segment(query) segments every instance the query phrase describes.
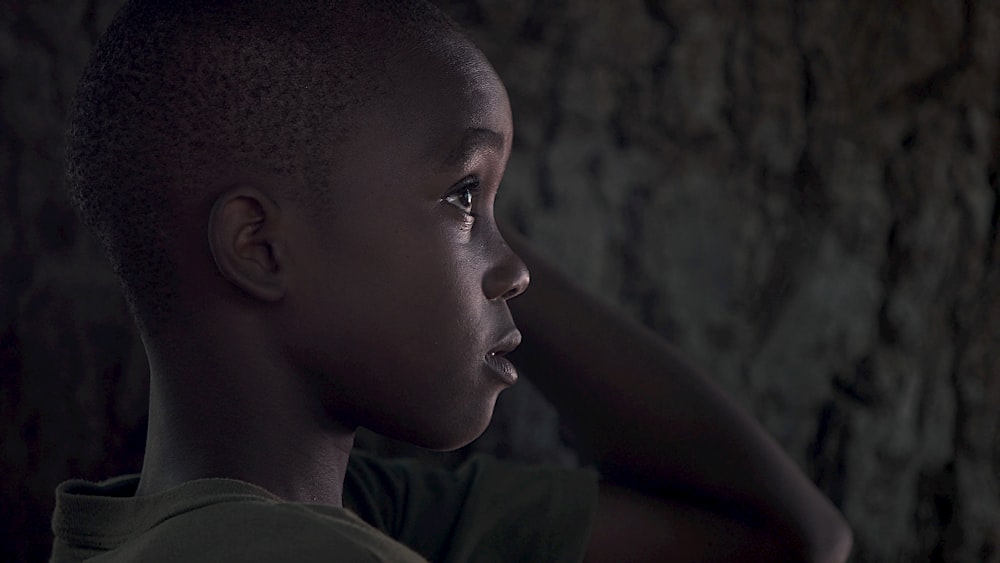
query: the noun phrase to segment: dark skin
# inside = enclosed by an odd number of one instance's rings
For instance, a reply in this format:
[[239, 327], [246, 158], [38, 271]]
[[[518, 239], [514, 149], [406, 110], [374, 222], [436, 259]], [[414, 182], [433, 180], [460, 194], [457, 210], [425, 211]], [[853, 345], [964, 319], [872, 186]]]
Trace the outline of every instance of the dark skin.
[[492, 208], [511, 149], [513, 129], [509, 103], [500, 79], [477, 50], [459, 38], [394, 60], [392, 77], [397, 92], [364, 118], [364, 126], [331, 152], [333, 204], [321, 213], [285, 188], [302, 182], [295, 177], [271, 177], [241, 168], [220, 170], [219, 179], [182, 219], [179, 315], [167, 338], [144, 338], [152, 373], [148, 451], [137, 495], [155, 494], [192, 479], [223, 476], [253, 482], [288, 500], [340, 506], [345, 468], [359, 425], [433, 449], [455, 449], [475, 439], [488, 424], [498, 394], [514, 382], [500, 357], [516, 346], [523, 331], [524, 345], [511, 354], [581, 434], [603, 475], [588, 561], [659, 560], [668, 552], [678, 560], [783, 560], [844, 561], [850, 548], [850, 533], [842, 518], [755, 422], [656, 337], [587, 294], [495, 219]]
[[535, 376], [533, 380], [584, 439], [604, 477], [588, 557], [592, 561], [611, 561], [622, 552], [646, 553], [653, 562], [667, 552], [678, 561], [845, 561], [851, 549], [851, 532], [840, 514], [791, 461], [763, 429], [665, 341], [579, 287], [514, 232], [507, 236], [533, 273], [532, 290], [510, 305], [524, 333], [524, 344], [510, 356]]

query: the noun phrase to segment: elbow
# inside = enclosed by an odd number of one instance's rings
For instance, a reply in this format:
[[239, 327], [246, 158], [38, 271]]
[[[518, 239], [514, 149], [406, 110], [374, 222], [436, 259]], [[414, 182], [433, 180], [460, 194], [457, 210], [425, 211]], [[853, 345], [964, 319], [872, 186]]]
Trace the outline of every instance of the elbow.
[[853, 534], [847, 523], [841, 519], [841, 526], [835, 531], [832, 541], [823, 546], [816, 555], [813, 561], [828, 563], [843, 563], [847, 561], [853, 547]]
[[803, 560], [812, 563], [844, 563], [850, 555], [853, 545], [853, 534], [848, 524], [838, 511], [834, 510], [823, 526], [812, 533], [807, 541]]
[[808, 511], [800, 512], [798, 518], [769, 527], [765, 535], [771, 539], [769, 553], [777, 559], [805, 563], [843, 563], [847, 561], [853, 548], [853, 532], [845, 519], [837, 509], [824, 498], [822, 503]]

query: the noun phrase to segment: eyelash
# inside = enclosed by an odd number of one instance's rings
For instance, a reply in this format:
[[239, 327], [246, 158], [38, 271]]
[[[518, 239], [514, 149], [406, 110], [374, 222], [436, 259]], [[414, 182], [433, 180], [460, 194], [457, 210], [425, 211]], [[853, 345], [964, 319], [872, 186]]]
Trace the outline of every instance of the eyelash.
[[470, 206], [480, 188], [480, 183], [478, 178], [474, 176], [466, 179], [454, 190], [441, 199], [458, 208], [469, 217], [476, 218], [480, 215], [471, 211], [467, 211], [463, 208], [451, 202], [450, 198], [462, 194], [467, 191], [470, 195]]

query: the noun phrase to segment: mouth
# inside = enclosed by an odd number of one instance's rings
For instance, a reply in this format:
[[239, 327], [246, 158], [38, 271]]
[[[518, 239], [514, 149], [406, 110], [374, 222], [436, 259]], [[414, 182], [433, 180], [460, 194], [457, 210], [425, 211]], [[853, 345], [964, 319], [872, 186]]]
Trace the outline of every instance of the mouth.
[[485, 362], [500, 381], [508, 385], [512, 385], [517, 382], [518, 376], [517, 371], [511, 362], [503, 356], [513, 350], [520, 344], [521, 338], [521, 334], [515, 330], [507, 335], [504, 339], [486, 354], [485, 358]]

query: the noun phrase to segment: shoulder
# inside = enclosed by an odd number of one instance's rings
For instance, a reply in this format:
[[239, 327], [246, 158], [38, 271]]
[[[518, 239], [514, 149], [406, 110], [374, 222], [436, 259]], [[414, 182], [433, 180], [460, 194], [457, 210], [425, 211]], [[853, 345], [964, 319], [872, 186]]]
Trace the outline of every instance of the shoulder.
[[307, 561], [330, 561], [332, 557], [340, 561], [423, 561], [407, 548], [369, 526], [346, 510], [280, 502], [247, 501], [221, 503], [205, 506], [174, 516], [131, 540], [110, 554], [109, 561], [224, 561], [229, 560], [250, 562], [284, 560]]

